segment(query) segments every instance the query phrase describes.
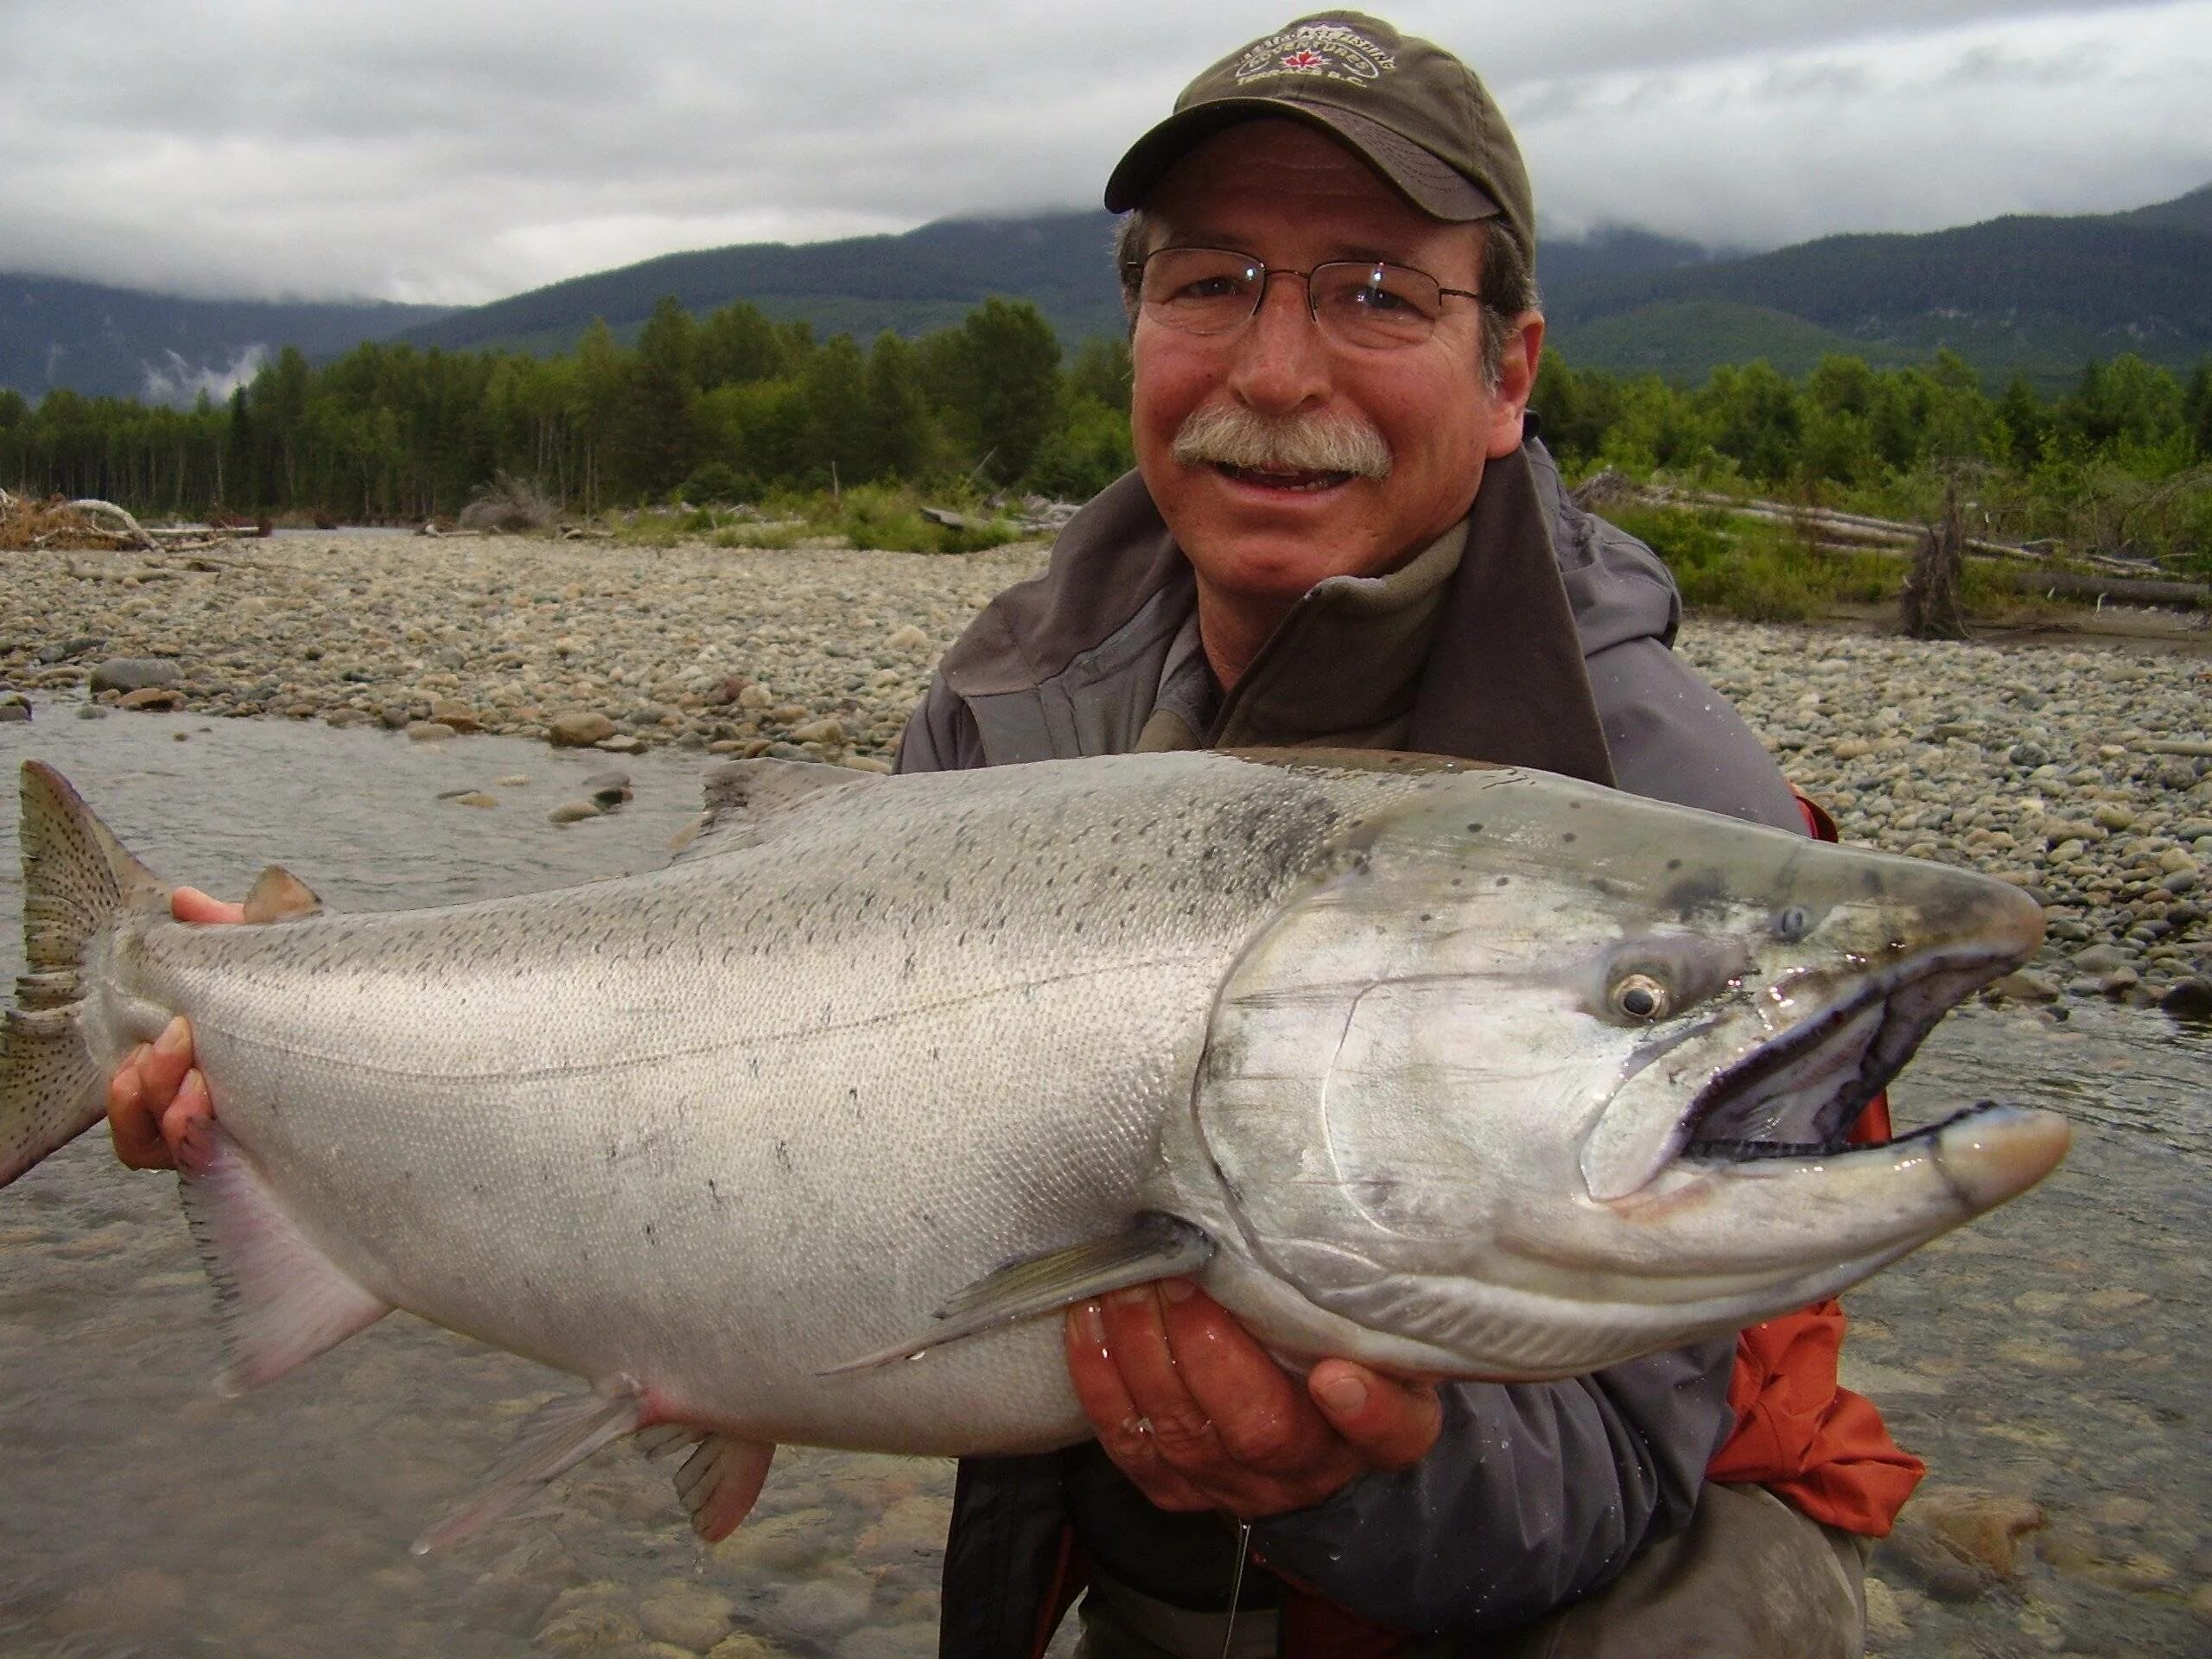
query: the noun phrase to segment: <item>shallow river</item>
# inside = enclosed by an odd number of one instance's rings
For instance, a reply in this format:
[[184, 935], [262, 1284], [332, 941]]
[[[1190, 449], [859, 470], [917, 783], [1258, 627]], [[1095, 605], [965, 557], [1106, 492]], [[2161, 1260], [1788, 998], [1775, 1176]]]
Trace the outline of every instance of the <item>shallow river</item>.
[[[224, 1402], [208, 1389], [216, 1353], [206, 1292], [167, 1178], [124, 1173], [90, 1135], [0, 1196], [0, 1655], [646, 1655], [882, 1659], [935, 1653], [935, 1568], [950, 1484], [947, 1464], [803, 1451], [783, 1452], [753, 1521], [718, 1548], [693, 1541], [659, 1466], [619, 1449], [601, 1454], [524, 1515], [427, 1561], [409, 1555], [406, 1542], [496, 1457], [516, 1421], [567, 1380], [405, 1318], [392, 1318], [257, 1396]], [[2012, 1580], [1977, 1580], [1909, 1535], [1877, 1554], [1878, 1653], [2202, 1656], [2212, 1639], [2212, 1432], [2208, 1432], [2207, 1235], [2212, 1231], [2212, 1042], [2152, 1014], [2082, 1007], [2063, 1025], [2023, 1011], [1971, 1009], [1942, 1027], [1896, 1091], [1901, 1117], [1917, 1122], [1984, 1096], [2062, 1109], [2080, 1129], [2072, 1159], [2047, 1188], [1855, 1292], [1849, 1379], [1875, 1396], [1940, 1485], [2033, 1500], [2049, 1524], [2026, 1543]], [[385, 909], [542, 887], [655, 865], [695, 809], [705, 757], [663, 753], [617, 763], [488, 738], [424, 748], [382, 732], [147, 715], [82, 722], [48, 707], [33, 726], [0, 726], [0, 762], [36, 756], [60, 766], [131, 847], [169, 878], [237, 894], [266, 861], [284, 862], [337, 907]], [[556, 829], [545, 814], [610, 763], [631, 772], [638, 799], [607, 817]], [[0, 931], [20, 967], [12, 802], [0, 838]], [[436, 798], [473, 787], [500, 798], [488, 811]]]

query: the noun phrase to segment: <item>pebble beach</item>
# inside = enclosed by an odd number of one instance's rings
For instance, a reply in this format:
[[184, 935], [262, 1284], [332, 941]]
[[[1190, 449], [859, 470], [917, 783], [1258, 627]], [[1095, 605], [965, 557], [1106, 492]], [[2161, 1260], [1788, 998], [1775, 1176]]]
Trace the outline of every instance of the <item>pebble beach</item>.
[[[624, 754], [665, 745], [883, 768], [941, 651], [991, 594], [1042, 568], [1035, 544], [951, 557], [819, 548], [770, 550], [340, 533], [283, 535], [199, 556], [41, 552], [10, 553], [0, 605], [0, 685], [46, 719], [73, 705], [388, 726], [422, 741], [461, 742], [482, 731]], [[1763, 626], [1692, 617], [1677, 647], [1738, 705], [1798, 786], [1831, 807], [1847, 840], [1988, 871], [2027, 886], [2046, 904], [2050, 938], [2033, 969], [2005, 982], [2003, 995], [2038, 1003], [2083, 994], [2212, 1012], [2212, 636], [2183, 637], [2179, 648], [1917, 643], [1863, 630]], [[556, 808], [578, 817], [599, 809], [588, 796]]]

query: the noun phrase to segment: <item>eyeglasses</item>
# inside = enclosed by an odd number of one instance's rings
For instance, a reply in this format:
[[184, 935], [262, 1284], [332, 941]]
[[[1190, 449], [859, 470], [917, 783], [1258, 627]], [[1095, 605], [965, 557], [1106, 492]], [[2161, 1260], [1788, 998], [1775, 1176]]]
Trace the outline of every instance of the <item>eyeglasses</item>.
[[1424, 271], [1382, 261], [1331, 261], [1306, 270], [1274, 269], [1242, 252], [1204, 247], [1169, 247], [1125, 267], [1125, 275], [1135, 288], [1142, 316], [1162, 326], [1195, 335], [1218, 335], [1239, 329], [1257, 315], [1273, 276], [1287, 276], [1304, 279], [1309, 315], [1325, 336], [1341, 346], [1366, 349], [1394, 349], [1421, 344], [1434, 333], [1446, 295], [1480, 301], [1476, 292], [1446, 287]]

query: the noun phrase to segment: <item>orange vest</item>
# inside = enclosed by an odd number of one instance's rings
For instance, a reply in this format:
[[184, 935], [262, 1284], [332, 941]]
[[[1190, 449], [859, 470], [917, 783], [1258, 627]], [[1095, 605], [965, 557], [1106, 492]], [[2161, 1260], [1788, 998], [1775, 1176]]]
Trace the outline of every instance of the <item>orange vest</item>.
[[[1878, 1537], [1888, 1534], [1901, 1507], [1925, 1471], [1925, 1465], [1896, 1446], [1872, 1402], [1838, 1384], [1836, 1365], [1847, 1320], [1834, 1299], [1747, 1329], [1740, 1334], [1728, 1398], [1737, 1426], [1707, 1467], [1712, 1482], [1763, 1484], [1815, 1520], [1849, 1532]], [[1852, 1128], [1851, 1141], [1861, 1144], [1886, 1141], [1891, 1133], [1886, 1097], [1872, 1102]], [[1812, 836], [1832, 842], [1840, 839], [1834, 823], [1822, 809], [1801, 795], [1798, 799]]]

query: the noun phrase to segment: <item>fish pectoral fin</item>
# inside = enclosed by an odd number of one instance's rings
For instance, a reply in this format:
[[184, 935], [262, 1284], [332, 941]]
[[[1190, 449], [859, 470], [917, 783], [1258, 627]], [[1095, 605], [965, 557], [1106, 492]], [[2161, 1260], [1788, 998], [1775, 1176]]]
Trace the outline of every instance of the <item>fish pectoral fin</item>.
[[219, 1125], [195, 1130], [182, 1148], [180, 1191], [187, 1218], [215, 1293], [226, 1364], [217, 1385], [226, 1394], [237, 1394], [273, 1381], [381, 1318], [391, 1306], [352, 1279], [302, 1231], [259, 1172], [229, 1135]]
[[317, 913], [324, 908], [321, 899], [304, 883], [280, 866], [271, 864], [264, 869], [244, 901], [245, 918], [247, 923], [267, 924], [294, 919]]
[[412, 1553], [420, 1556], [468, 1536], [607, 1445], [639, 1431], [649, 1411], [644, 1391], [632, 1379], [621, 1378], [604, 1391], [556, 1397], [538, 1408], [519, 1430], [505, 1453], [468, 1497], [413, 1542]]
[[675, 1486], [696, 1535], [709, 1542], [719, 1541], [735, 1530], [753, 1508], [776, 1451], [775, 1444], [747, 1440], [718, 1432], [706, 1434], [675, 1475]]
[[1205, 1231], [1175, 1217], [1152, 1211], [1139, 1217], [1128, 1231], [1113, 1238], [1011, 1263], [960, 1291], [934, 1313], [938, 1325], [902, 1344], [834, 1367], [819, 1375], [835, 1376], [917, 1356], [933, 1347], [1045, 1313], [1126, 1287], [1200, 1269], [1211, 1260], [1216, 1247]]

